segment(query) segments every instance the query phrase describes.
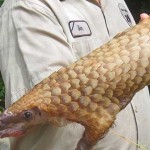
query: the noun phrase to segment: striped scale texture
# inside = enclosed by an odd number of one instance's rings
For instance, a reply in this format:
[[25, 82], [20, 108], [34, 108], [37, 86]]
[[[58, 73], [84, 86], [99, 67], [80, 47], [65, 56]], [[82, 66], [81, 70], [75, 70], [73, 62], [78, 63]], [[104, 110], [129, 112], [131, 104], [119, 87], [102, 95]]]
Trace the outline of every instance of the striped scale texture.
[[49, 76], [37, 85], [28, 93], [10, 107], [9, 110], [13, 113], [18, 113], [24, 110], [33, 109], [31, 108], [37, 107], [47, 112], [50, 117], [55, 117], [55, 121], [59, 124], [59, 118], [63, 118], [67, 120], [79, 123], [85, 126], [85, 131], [87, 135], [89, 142], [94, 142], [101, 137], [107, 131], [114, 121], [116, 114], [128, 104], [131, 100], [135, 93], [150, 83], [150, 19], [146, 19], [139, 24], [114, 37], [111, 41], [99, 48], [95, 50], [91, 53], [65, 68], [63, 68]]

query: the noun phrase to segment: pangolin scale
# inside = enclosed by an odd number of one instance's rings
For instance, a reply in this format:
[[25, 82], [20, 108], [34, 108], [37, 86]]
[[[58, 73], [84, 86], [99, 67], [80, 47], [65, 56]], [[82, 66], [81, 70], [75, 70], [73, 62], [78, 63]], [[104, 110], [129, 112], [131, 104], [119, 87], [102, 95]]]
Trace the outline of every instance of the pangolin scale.
[[[48, 116], [47, 121], [50, 121], [55, 124], [60, 124], [60, 118], [74, 122], [79, 123], [85, 127], [85, 131], [77, 146], [76, 150], [90, 150], [103, 136], [109, 129], [113, 123], [117, 114], [130, 102], [135, 93], [150, 83], [150, 19], [148, 18], [141, 22], [137, 25], [116, 36], [106, 44], [95, 50], [91, 53], [65, 68], [62, 68], [48, 77], [38, 84], [29, 92], [11, 106], [1, 115], [0, 120], [1, 123], [0, 132], [1, 137], [11, 136], [7, 130], [7, 124], [9, 124], [8, 117], [12, 122], [15, 120], [15, 124], [23, 120], [14, 118], [23, 112], [27, 112], [36, 108], [45, 112]], [[1, 124], [5, 123], [5, 127]], [[6, 130], [8, 134], [5, 134]]]

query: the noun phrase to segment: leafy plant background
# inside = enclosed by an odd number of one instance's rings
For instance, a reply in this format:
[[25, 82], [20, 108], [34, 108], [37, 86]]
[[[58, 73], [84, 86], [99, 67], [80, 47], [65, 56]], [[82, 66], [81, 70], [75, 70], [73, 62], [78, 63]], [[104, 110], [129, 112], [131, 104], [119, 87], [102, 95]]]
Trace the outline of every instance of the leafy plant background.
[[[5, 94], [5, 89], [4, 85], [1, 74], [0, 72], [0, 112], [4, 110], [4, 106], [5, 104], [4, 100]], [[1, 6], [4, 0], [0, 0], [0, 6]]]
[[1, 6], [4, 0], [0, 0], [0, 6]]
[[3, 111], [4, 107], [4, 102], [5, 104], [4, 100], [5, 94], [5, 89], [4, 84], [0, 73], [0, 112]]

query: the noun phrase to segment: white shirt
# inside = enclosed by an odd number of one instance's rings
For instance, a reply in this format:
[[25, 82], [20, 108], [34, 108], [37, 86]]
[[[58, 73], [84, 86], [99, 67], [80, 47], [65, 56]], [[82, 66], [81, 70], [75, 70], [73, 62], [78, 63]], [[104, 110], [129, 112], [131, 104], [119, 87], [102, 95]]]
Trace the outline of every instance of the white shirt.
[[[0, 67], [6, 88], [6, 107], [7, 107], [20, 98], [24, 94], [36, 84], [49, 75], [60, 68], [68, 65], [80, 58], [111, 39], [118, 33], [135, 24], [133, 19], [124, 1], [122, 0], [100, 0], [101, 6], [93, 0], [67, 0], [63, 1], [55, 0], [6, 0], [0, 11]], [[38, 129], [21, 138], [11, 140], [10, 148], [14, 150], [71, 150], [75, 149], [77, 143], [81, 137], [84, 129], [79, 125], [69, 125], [65, 127], [57, 128], [50, 126], [39, 127]], [[150, 128], [150, 116], [147, 115], [150, 113], [150, 102], [147, 87], [135, 95], [133, 102], [117, 115], [116, 125], [112, 129], [127, 138], [146, 146], [150, 149], [150, 136], [148, 131]], [[109, 132], [92, 150], [108, 150], [136, 150], [136, 146]], [[5, 150], [9, 150], [9, 140], [8, 143], [8, 147], [2, 148]]]

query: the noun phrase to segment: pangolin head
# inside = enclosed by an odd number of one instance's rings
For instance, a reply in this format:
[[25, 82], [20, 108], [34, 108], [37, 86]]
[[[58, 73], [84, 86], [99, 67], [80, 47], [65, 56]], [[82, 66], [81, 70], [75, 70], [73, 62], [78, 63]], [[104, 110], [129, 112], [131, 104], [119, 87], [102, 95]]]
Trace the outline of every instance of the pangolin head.
[[42, 111], [38, 108], [34, 108], [32, 109], [24, 110], [18, 113], [13, 113], [7, 109], [0, 115], [0, 138], [9, 137], [16, 137], [21, 136], [25, 134], [34, 127], [40, 124], [46, 123], [47, 121], [47, 113], [43, 111]]
[[21, 98], [13, 104], [0, 115], [0, 138], [7, 137], [15, 137], [23, 135], [31, 129], [36, 126], [40, 124], [47, 123], [48, 121], [48, 113], [42, 109], [37, 101], [39, 97], [39, 95], [38, 95], [32, 91], [26, 95]]

